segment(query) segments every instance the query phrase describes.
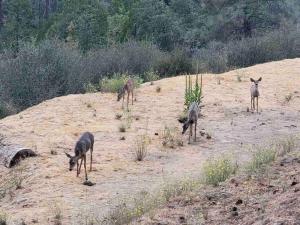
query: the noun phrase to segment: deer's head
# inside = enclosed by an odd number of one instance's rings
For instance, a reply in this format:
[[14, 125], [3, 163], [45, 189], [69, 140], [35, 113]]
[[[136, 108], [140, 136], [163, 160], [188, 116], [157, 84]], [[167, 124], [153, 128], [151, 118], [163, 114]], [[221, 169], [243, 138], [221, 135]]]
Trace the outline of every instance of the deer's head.
[[121, 101], [120, 100], [123, 96], [125, 94], [125, 90], [126, 89], [123, 88], [119, 89], [117, 99], [117, 101]]
[[185, 122], [183, 126], [183, 129], [182, 134], [184, 134], [188, 128], [189, 126], [193, 124], [193, 121], [191, 120], [189, 120]]
[[66, 155], [69, 159], [69, 171], [72, 171], [74, 168], [76, 164], [78, 159], [77, 158], [76, 156], [72, 156], [69, 154], [65, 152]]
[[250, 81], [253, 82], [256, 87], [258, 87], [258, 83], [262, 80], [262, 77], [261, 77], [257, 80], [252, 79], [254, 78], [250, 78]]

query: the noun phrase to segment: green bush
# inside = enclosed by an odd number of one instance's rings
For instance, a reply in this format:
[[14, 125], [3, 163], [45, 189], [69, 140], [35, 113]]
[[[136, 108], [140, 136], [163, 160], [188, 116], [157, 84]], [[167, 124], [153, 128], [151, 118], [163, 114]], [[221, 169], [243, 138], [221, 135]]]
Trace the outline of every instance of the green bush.
[[140, 87], [138, 86], [142, 83], [142, 79], [137, 77], [131, 77], [127, 75], [115, 74], [111, 77], [113, 78], [105, 78], [101, 80], [99, 86], [100, 86], [100, 90], [104, 92], [110, 92], [115, 93], [119, 91], [124, 85], [129, 78], [133, 79], [135, 88]]
[[199, 106], [200, 105], [202, 98], [202, 77], [201, 79], [201, 83], [199, 86], [199, 79], [197, 74], [196, 76], [196, 80], [193, 88], [193, 84], [192, 81], [191, 76], [186, 75], [185, 78], [186, 85], [185, 90], [185, 103], [186, 109], [187, 111], [192, 102], [197, 102]]
[[237, 168], [229, 157], [222, 157], [222, 158], [214, 159], [215, 160], [210, 160], [204, 164], [203, 168], [204, 178], [205, 183], [208, 184], [216, 186], [221, 182], [225, 181], [228, 178], [233, 174], [235, 173]]
[[246, 171], [250, 173], [255, 173], [264, 170], [266, 166], [272, 162], [276, 159], [276, 155], [277, 153], [275, 149], [270, 147], [271, 148], [263, 148], [258, 150], [253, 153], [251, 161], [246, 165]]

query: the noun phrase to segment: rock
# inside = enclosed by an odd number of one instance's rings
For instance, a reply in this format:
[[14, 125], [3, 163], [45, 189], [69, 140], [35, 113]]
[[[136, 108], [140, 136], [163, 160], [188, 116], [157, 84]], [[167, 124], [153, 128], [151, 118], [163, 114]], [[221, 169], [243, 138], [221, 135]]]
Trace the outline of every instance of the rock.
[[186, 218], [184, 216], [180, 216], [179, 218], [179, 222], [182, 223], [186, 223]]
[[240, 199], [239, 198], [236, 202], [236, 205], [239, 205], [243, 203], [244, 202]]
[[211, 139], [211, 136], [208, 134], [206, 134], [206, 138], [209, 139]]
[[234, 208], [233, 206], [231, 210], [233, 211], [237, 211], [238, 209], [238, 208], [234, 206]]
[[89, 186], [94, 186], [96, 184], [90, 181], [87, 180], [83, 182], [84, 185]]
[[293, 186], [299, 183], [297, 181], [293, 181], [291, 184], [291, 186]]
[[125, 140], [125, 136], [121, 136], [123, 137], [120, 137], [120, 140]]
[[235, 217], [238, 216], [238, 212], [236, 211], [234, 211], [230, 214]]

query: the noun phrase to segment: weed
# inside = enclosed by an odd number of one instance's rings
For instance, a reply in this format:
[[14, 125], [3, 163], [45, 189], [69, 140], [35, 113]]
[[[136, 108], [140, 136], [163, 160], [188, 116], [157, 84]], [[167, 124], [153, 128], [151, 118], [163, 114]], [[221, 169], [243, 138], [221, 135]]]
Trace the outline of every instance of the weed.
[[26, 167], [22, 165], [17, 165], [11, 170], [9, 174], [11, 183], [11, 186], [13, 186], [17, 189], [21, 189], [24, 182], [29, 176], [30, 175], [26, 174]]
[[161, 92], [161, 87], [159, 86], [156, 87], [156, 92], [159, 93]]
[[123, 115], [119, 113], [118, 112], [115, 116], [115, 119], [120, 120], [121, 119]]
[[91, 108], [92, 106], [92, 104], [90, 103], [88, 103], [86, 104], [87, 108]]
[[94, 93], [98, 91], [99, 87], [98, 85], [90, 83], [88, 83], [84, 85], [85, 94], [86, 93]]
[[292, 99], [293, 98], [293, 94], [291, 93], [290, 93], [286, 95], [285, 98], [285, 103], [289, 103]]
[[237, 165], [233, 163], [231, 159], [226, 156], [215, 159], [211, 160], [210, 160], [204, 164], [203, 168], [204, 178], [204, 183], [216, 186], [221, 182], [225, 181], [231, 175], [235, 173], [237, 169]]
[[119, 126], [119, 132], [126, 132], [126, 127], [124, 123], [121, 123]]
[[56, 225], [60, 225], [62, 224], [62, 220], [63, 216], [61, 208], [59, 204], [58, 203], [54, 203], [51, 209], [54, 216], [54, 224]]
[[263, 171], [266, 167], [266, 166], [272, 162], [276, 159], [276, 152], [275, 148], [271, 147], [265, 148], [267, 147], [263, 148], [262, 148], [254, 152], [253, 152], [251, 161], [247, 164], [245, 168], [247, 172], [251, 174]]
[[183, 140], [181, 136], [179, 133], [178, 129], [174, 127], [171, 128], [167, 126], [165, 126], [163, 131], [162, 132], [161, 138], [162, 140], [162, 144], [164, 147], [175, 148], [178, 146], [183, 146]]
[[137, 137], [135, 143], [135, 160], [138, 161], [143, 161], [144, 159], [147, 155], [147, 148], [149, 144], [149, 137], [145, 135], [141, 135]]
[[3, 212], [0, 211], [0, 225], [7, 225], [8, 224], [7, 219], [7, 214]]
[[186, 108], [184, 109], [187, 110], [192, 102], [197, 102], [199, 106], [203, 97], [202, 94], [202, 76], [201, 74], [200, 86], [199, 84], [198, 73], [196, 76], [196, 80], [193, 88], [193, 82], [190, 75], [186, 75], [185, 78], [185, 100], [184, 104]]

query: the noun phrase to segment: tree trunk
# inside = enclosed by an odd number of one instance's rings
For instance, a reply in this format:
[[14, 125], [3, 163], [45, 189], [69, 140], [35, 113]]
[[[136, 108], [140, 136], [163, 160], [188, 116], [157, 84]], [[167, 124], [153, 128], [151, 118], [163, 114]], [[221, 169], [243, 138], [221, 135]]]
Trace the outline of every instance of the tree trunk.
[[47, 19], [49, 15], [49, 10], [50, 0], [45, 0], [45, 7], [44, 14], [44, 18]]
[[4, 20], [3, 9], [3, 5], [2, 7], [3, 0], [0, 0], [0, 27], [4, 24]]

